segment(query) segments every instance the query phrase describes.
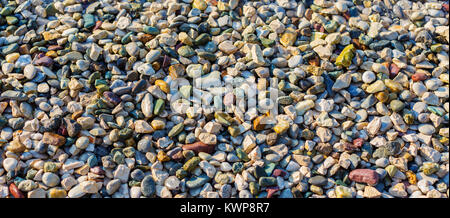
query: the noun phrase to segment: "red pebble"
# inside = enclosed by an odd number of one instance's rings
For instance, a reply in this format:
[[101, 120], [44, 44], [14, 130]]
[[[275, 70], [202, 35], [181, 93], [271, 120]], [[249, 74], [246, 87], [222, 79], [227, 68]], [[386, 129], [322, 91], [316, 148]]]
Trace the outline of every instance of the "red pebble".
[[266, 188], [267, 194], [267, 198], [271, 198], [275, 192], [279, 191], [279, 187], [278, 186], [274, 186], [272, 187], [268, 187]]
[[102, 25], [102, 21], [96, 21], [96, 23], [93, 29], [93, 31], [99, 29], [101, 26]]
[[422, 81], [428, 78], [428, 76], [424, 73], [416, 73], [411, 76], [413, 77], [411, 77], [414, 82]]
[[352, 171], [351, 171], [349, 175], [349, 179], [356, 182], [361, 183], [366, 183], [370, 185], [374, 185], [378, 183], [378, 180], [379, 176], [375, 170], [367, 169], [356, 169]]
[[347, 12], [343, 13], [344, 18], [347, 20], [349, 20], [350, 16], [351, 15]]
[[59, 135], [67, 136], [68, 134], [66, 127], [62, 126], [60, 126], [57, 132]]
[[214, 150], [214, 146], [212, 145], [208, 145], [204, 143], [199, 141], [191, 144], [186, 144], [182, 146], [182, 149], [185, 150], [191, 150], [198, 154], [199, 152], [212, 153]]
[[348, 142], [344, 142], [344, 147], [345, 151], [354, 151], [358, 149], [358, 147], [357, 147], [353, 144]]
[[364, 139], [360, 138], [355, 139], [353, 141], [353, 145], [358, 148], [361, 148], [364, 142]]
[[279, 169], [275, 169], [273, 172], [272, 176], [277, 177], [279, 176], [284, 177], [287, 173], [283, 170]]
[[50, 45], [49, 47], [48, 45], [48, 50], [51, 51], [59, 50], [63, 49], [63, 47], [59, 45]]
[[394, 79], [395, 77], [396, 76], [397, 76], [400, 70], [400, 68], [394, 63], [393, 62], [390, 66], [390, 73], [389, 75], [390, 79]]
[[445, 3], [442, 5], [445, 11], [448, 12], [449, 12], [449, 4], [447, 3]]
[[98, 175], [105, 175], [106, 172], [102, 169], [101, 168], [100, 166], [96, 166], [92, 168], [90, 168], [90, 172], [91, 172]]
[[17, 187], [14, 183], [11, 183], [9, 187], [9, 190], [11, 194], [12, 194], [14, 198], [25, 198], [23, 194]]
[[322, 25], [319, 31], [323, 33], [325, 33], [324, 25], [323, 27]]
[[176, 161], [179, 160], [183, 159], [183, 157], [182, 150], [177, 151], [179, 152], [173, 153], [170, 155], [168, 153], [168, 155], [171, 159]]

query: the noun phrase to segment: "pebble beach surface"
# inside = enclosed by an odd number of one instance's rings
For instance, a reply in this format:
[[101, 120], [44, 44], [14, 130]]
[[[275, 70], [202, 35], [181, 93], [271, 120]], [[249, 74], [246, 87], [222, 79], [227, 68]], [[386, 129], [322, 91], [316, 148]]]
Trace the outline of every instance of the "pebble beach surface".
[[0, 0], [0, 198], [362, 198], [449, 198], [449, 1], [367, 0], [261, 0], [152, 0], [146, 1], [92, 0]]

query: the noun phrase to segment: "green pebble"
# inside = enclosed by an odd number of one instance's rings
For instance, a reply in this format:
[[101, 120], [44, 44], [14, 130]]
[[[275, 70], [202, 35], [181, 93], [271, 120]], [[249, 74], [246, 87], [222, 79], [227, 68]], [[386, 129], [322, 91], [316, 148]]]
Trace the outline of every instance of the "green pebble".
[[211, 61], [215, 61], [217, 59], [216, 55], [210, 52], [199, 52], [198, 55], [200, 57], [207, 60]]
[[277, 181], [275, 177], [260, 177], [259, 180], [259, 184], [262, 188], [263, 187], [273, 186], [277, 184]]
[[153, 35], [158, 35], [160, 33], [159, 29], [158, 29], [155, 27], [149, 26], [145, 26], [143, 29], [144, 33], [150, 34]]
[[136, 186], [140, 187], [141, 183], [141, 182], [134, 180], [132, 180], [128, 182], [129, 186], [132, 187], [136, 187]]
[[186, 171], [190, 171], [194, 170], [199, 163], [200, 163], [201, 159], [198, 157], [194, 157], [190, 159], [183, 165], [183, 169]]
[[64, 90], [68, 89], [68, 85], [70, 81], [68, 78], [62, 78], [60, 82], [60, 89]]
[[156, 115], [159, 115], [164, 109], [165, 103], [163, 99], [157, 99], [156, 104], [155, 102], [154, 112], [152, 112]]
[[397, 167], [393, 165], [390, 165], [385, 168], [385, 169], [391, 178], [393, 178], [398, 170], [398, 169]]
[[195, 156], [195, 152], [191, 150], [184, 150], [182, 154], [183, 154], [183, 157], [187, 160], [188, 160]]
[[439, 53], [441, 52], [443, 48], [442, 44], [438, 44], [440, 43], [432, 45], [431, 46], [430, 48], [432, 52]]
[[440, 116], [443, 116], [445, 112], [442, 108], [437, 107], [433, 106], [428, 106], [427, 109], [428, 110], [433, 113]]
[[273, 47], [275, 45], [275, 41], [271, 39], [264, 38], [260, 38], [261, 44], [265, 47], [270, 48], [268, 47]]
[[428, 162], [424, 162], [422, 166], [421, 165], [420, 170], [426, 175], [430, 175], [436, 173], [439, 169], [439, 165], [436, 163]]
[[185, 86], [181, 86], [179, 90], [182, 97], [186, 98], [184, 99], [189, 99], [190, 95], [191, 97], [192, 90], [192, 86], [190, 85], [183, 85]]
[[60, 12], [55, 8], [54, 3], [50, 3], [45, 9], [48, 16], [53, 16], [57, 13]]
[[14, 8], [10, 6], [8, 6], [4, 7], [0, 12], [0, 15], [4, 16], [11, 15], [14, 11], [15, 9]]
[[266, 171], [267, 176], [270, 176], [275, 168], [276, 166], [276, 164], [274, 163], [269, 163], [264, 167], [265, 173]]
[[45, 162], [44, 165], [44, 172], [50, 172], [55, 173], [58, 169], [58, 168], [55, 163], [51, 162]]
[[184, 128], [184, 124], [182, 123], [180, 123], [178, 124], [173, 127], [172, 128], [169, 132], [168, 135], [169, 137], [173, 137], [176, 136], [182, 132]]
[[93, 73], [88, 77], [88, 83], [91, 84], [95, 82], [95, 80], [99, 79], [101, 78], [101, 74], [97, 71]]
[[250, 182], [249, 185], [249, 189], [251, 194], [253, 195], [257, 195], [259, 192], [259, 184], [255, 182]]
[[242, 149], [243, 148], [237, 148], [236, 151], [236, 156], [241, 160], [245, 162], [249, 161], [250, 160], [248, 156]]
[[190, 57], [195, 55], [195, 52], [193, 48], [192, 50], [192, 47], [185, 45], [186, 46], [181, 46], [177, 51], [180, 56], [186, 57]]
[[209, 34], [205, 33], [200, 34], [194, 41], [194, 44], [197, 45], [203, 45], [210, 41], [211, 40], [211, 36], [210, 38]]
[[232, 165], [232, 169], [233, 173], [237, 174], [238, 173], [242, 172], [242, 171], [244, 168], [244, 166], [242, 162], [236, 162]]
[[125, 162], [125, 157], [123, 153], [119, 151], [117, 151], [114, 153], [113, 160], [114, 162], [118, 164], [124, 164]]
[[132, 41], [131, 40], [130, 38], [133, 33], [134, 32], [130, 32], [126, 34], [122, 37], [121, 42], [122, 44], [126, 44]]
[[392, 111], [397, 112], [401, 111], [404, 107], [405, 105], [402, 101], [398, 100], [392, 100], [390, 103], [390, 109], [391, 107]]
[[95, 19], [94, 15], [87, 13], [89, 14], [85, 14], [83, 15], [84, 23], [84, 28], [90, 28], [94, 26], [95, 26]]
[[176, 176], [178, 179], [182, 179], [186, 177], [188, 175], [187, 171], [186, 171], [183, 169], [178, 169], [176, 172]]
[[125, 129], [121, 129], [119, 132], [119, 139], [121, 140], [125, 140], [131, 138], [133, 133], [133, 130], [132, 130], [128, 128], [123, 128]]
[[136, 152], [135, 148], [130, 146], [131, 147], [127, 147], [123, 149], [123, 151], [124, 155], [128, 158], [130, 158], [134, 157]]
[[9, 25], [14, 25], [18, 23], [19, 21], [19, 19], [17, 17], [13, 16], [8, 16], [7, 15], [6, 20]]
[[332, 33], [335, 32], [339, 25], [336, 21], [332, 20], [330, 21], [326, 24], [325, 23], [324, 28], [328, 33]]
[[29, 169], [31, 170], [28, 170], [25, 178], [28, 179], [32, 180], [34, 178], [38, 171], [34, 169]]

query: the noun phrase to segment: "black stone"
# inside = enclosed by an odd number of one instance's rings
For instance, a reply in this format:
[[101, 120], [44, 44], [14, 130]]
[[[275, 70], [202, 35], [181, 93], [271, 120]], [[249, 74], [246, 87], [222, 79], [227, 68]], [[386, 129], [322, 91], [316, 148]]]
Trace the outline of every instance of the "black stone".
[[74, 120], [66, 118], [65, 117], [64, 121], [68, 135], [71, 137], [76, 137], [79, 133], [81, 130], [82, 126]]
[[140, 92], [146, 88], [147, 86], [147, 81], [143, 79], [142, 79], [138, 81], [132, 89], [131, 92], [132, 95], [134, 95]]
[[141, 191], [144, 196], [148, 197], [152, 196], [155, 192], [156, 190], [155, 183], [151, 175], [148, 175], [142, 180], [141, 185]]

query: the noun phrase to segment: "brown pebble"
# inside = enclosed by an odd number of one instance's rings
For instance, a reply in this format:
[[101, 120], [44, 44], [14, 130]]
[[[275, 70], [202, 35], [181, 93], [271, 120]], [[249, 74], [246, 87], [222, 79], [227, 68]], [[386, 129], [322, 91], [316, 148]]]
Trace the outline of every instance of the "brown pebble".
[[57, 146], [61, 146], [65, 144], [66, 140], [67, 139], [63, 136], [59, 135], [55, 133], [49, 132], [45, 132], [43, 136], [42, 141], [46, 144], [48, 144]]
[[351, 171], [349, 175], [349, 179], [356, 182], [361, 183], [366, 183], [370, 185], [374, 185], [378, 183], [378, 179], [379, 177], [376, 171], [375, 170], [367, 169], [356, 169], [352, 171]]
[[427, 79], [429, 77], [424, 73], [416, 73], [411, 76], [413, 77], [411, 77], [414, 82], [422, 81]]
[[191, 150], [198, 154], [199, 152], [212, 153], [214, 150], [215, 145], [208, 145], [204, 143], [199, 141], [191, 144], [186, 144], [182, 146], [182, 149], [185, 150]]

